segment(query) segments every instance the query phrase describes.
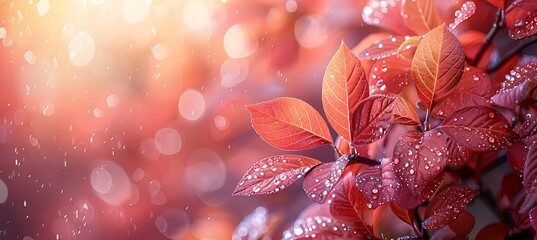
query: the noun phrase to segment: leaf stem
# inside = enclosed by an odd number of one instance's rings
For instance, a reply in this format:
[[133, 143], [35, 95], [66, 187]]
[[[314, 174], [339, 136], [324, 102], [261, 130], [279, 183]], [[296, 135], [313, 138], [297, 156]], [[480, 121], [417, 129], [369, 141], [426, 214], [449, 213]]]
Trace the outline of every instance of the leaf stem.
[[424, 131], [428, 131], [430, 127], [429, 124], [431, 115], [430, 112], [431, 114], [431, 109], [427, 109], [423, 125]]
[[496, 19], [491, 28], [487, 34], [485, 40], [478, 51], [474, 58], [470, 63], [472, 66], [476, 66], [480, 61], [487, 49], [498, 32], [503, 26], [504, 24], [504, 10], [500, 9], [498, 9], [496, 15]]

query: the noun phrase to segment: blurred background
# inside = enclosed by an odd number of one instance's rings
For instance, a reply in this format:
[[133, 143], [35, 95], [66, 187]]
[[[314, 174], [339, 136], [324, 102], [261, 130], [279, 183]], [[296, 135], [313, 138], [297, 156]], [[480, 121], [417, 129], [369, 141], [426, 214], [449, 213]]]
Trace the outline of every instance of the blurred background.
[[[299, 97], [321, 110], [321, 83], [327, 61], [343, 39], [351, 47], [374, 29], [363, 25], [361, 14], [366, 1], [352, 0], [323, 1], [319, 0], [85, 0], [60, 1], [51, 0], [3, 0], [0, 6], [0, 239], [230, 239], [241, 219], [251, 213], [252, 224], [266, 221], [271, 216], [277, 216], [283, 228], [288, 227], [300, 212], [311, 203], [297, 184], [285, 191], [270, 196], [246, 198], [230, 195], [244, 172], [259, 158], [284, 153], [263, 142], [252, 130], [244, 105], [284, 96]], [[302, 153], [326, 161], [334, 160], [330, 146]]]

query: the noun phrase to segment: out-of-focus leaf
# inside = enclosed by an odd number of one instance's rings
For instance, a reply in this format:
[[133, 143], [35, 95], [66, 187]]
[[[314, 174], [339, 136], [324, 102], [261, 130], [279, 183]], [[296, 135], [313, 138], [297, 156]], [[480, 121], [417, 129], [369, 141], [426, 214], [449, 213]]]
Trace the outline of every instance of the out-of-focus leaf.
[[296, 155], [280, 155], [262, 159], [254, 164], [245, 174], [240, 181], [232, 195], [249, 196], [271, 194], [280, 191], [284, 189], [301, 177], [313, 167], [321, 163], [321, 162], [315, 159]]
[[[536, 135], [537, 133], [537, 116], [529, 111], [526, 111], [522, 110], [521, 116], [520, 120], [515, 122], [514, 131], [522, 138], [530, 137], [532, 135]], [[527, 144], [531, 144], [525, 141], [523, 141]]]
[[480, 106], [469, 107], [458, 110], [443, 121], [439, 128], [450, 136], [456, 142], [463, 147], [475, 151], [498, 151], [505, 148], [513, 142], [517, 138], [517, 134], [511, 129], [509, 121], [499, 112], [493, 108]]
[[389, 37], [377, 40], [372, 44], [368, 47], [362, 50], [358, 55], [359, 58], [366, 59], [374, 59], [374, 60], [386, 58], [398, 55], [398, 54], [411, 49], [416, 48], [419, 42], [409, 42], [405, 47], [401, 49], [400, 47], [405, 41], [412, 37], [404, 36], [387, 36]]
[[339, 48], [328, 64], [323, 80], [322, 91], [323, 106], [326, 115], [329, 122], [337, 133], [344, 138], [351, 141], [351, 120], [352, 112], [356, 107], [360, 101], [368, 96], [368, 84], [364, 70], [359, 61], [346, 45], [342, 42]]
[[414, 219], [415, 219], [414, 215], [413, 210], [410, 210], [404, 209], [400, 207], [393, 201], [391, 201], [389, 205], [391, 207], [390, 208], [394, 214], [396, 216], [404, 222], [411, 226], [414, 224]]
[[344, 239], [349, 239], [364, 240], [369, 239], [363, 234], [353, 225], [336, 220], [330, 214], [329, 209], [329, 205], [325, 204], [321, 205], [317, 204], [313, 204], [302, 212], [301, 214], [290, 228], [284, 231], [283, 236], [285, 240], [309, 239], [313, 238], [321, 240]]
[[424, 219], [422, 224], [424, 228], [433, 230], [445, 226], [455, 220], [464, 209], [473, 199], [479, 192], [467, 186], [454, 186], [442, 190], [441, 192], [437, 194], [428, 206], [425, 212]]
[[399, 180], [402, 185], [411, 186], [410, 190], [414, 196], [418, 196], [425, 188], [427, 184], [441, 174], [447, 160], [447, 147], [441, 133], [435, 130], [432, 130], [425, 133], [414, 131], [407, 132], [400, 137], [395, 146], [393, 155], [394, 169]]
[[[262, 207], [257, 207], [254, 211], [245, 217], [243, 219], [236, 228], [233, 234], [232, 239], [262, 239], [264, 235], [271, 231], [278, 219], [277, 215], [269, 214], [266, 208]], [[264, 221], [259, 221], [259, 219], [264, 219]]]
[[490, 106], [489, 100], [491, 85], [488, 75], [485, 71], [475, 67], [468, 66], [466, 67], [459, 83], [451, 93], [440, 101], [432, 110], [433, 116], [440, 118], [445, 118], [461, 108], [473, 106]]
[[506, 239], [510, 229], [510, 225], [509, 225], [505, 223], [494, 223], [486, 226], [479, 231], [475, 239], [478, 240], [502, 240]]
[[506, 0], [487, 0], [488, 2], [494, 6], [503, 10], [505, 10], [505, 4]]
[[381, 160], [381, 165], [373, 166], [363, 170], [356, 176], [356, 184], [367, 200], [373, 209], [385, 204], [392, 200], [398, 189], [399, 184], [393, 170], [393, 158], [385, 158]]
[[491, 99], [496, 105], [514, 109], [518, 105], [531, 96], [532, 91], [537, 87], [537, 58], [527, 58], [523, 61], [527, 64], [519, 64], [506, 75], [505, 74], [505, 79], [502, 83], [501, 88]]
[[[464, 32], [457, 36], [460, 42], [460, 43], [464, 50], [466, 56], [470, 61], [474, 60], [481, 47], [483, 42], [485, 41], [486, 37], [485, 33], [477, 31], [473, 31], [469, 30]], [[485, 51], [480, 61], [477, 65], [480, 68], [485, 69], [489, 66], [494, 48], [494, 44], [492, 42]]]
[[536, 10], [537, 8], [537, 1], [531, 0], [519, 0], [514, 2], [515, 6], [522, 8], [526, 10]]
[[444, 23], [427, 33], [419, 44], [412, 62], [412, 74], [414, 82], [418, 91], [418, 96], [427, 109], [431, 109], [441, 99], [449, 95], [459, 82], [463, 74], [465, 59], [464, 52], [458, 40], [447, 28]]
[[418, 125], [420, 124], [420, 120], [414, 107], [409, 101], [402, 97], [398, 95], [395, 102], [393, 111], [394, 117], [394, 122], [399, 124], [410, 125]]
[[527, 194], [520, 208], [519, 213], [524, 213], [528, 211], [537, 204], [537, 143], [535, 143], [529, 147], [528, 152], [525, 163], [523, 174], [523, 183]]
[[523, 187], [522, 183], [522, 179], [518, 173], [510, 173], [503, 177], [500, 190], [499, 199], [500, 210], [506, 209], [504, 210], [512, 210], [512, 206], [514, 205], [514, 199], [521, 191]]
[[475, 223], [475, 219], [473, 215], [467, 211], [463, 210], [459, 215], [453, 222], [449, 223], [448, 227], [455, 233], [457, 234], [457, 236], [465, 237], [470, 234], [470, 233], [474, 227]]
[[362, 233], [369, 237], [374, 237], [372, 225], [373, 210], [364, 195], [360, 191], [356, 185], [355, 181], [356, 177], [356, 172], [360, 169], [358, 165], [352, 165], [349, 171], [346, 170], [340, 181], [336, 185], [332, 194], [328, 201], [330, 208], [330, 213], [335, 219], [352, 224], [358, 228]]
[[321, 116], [313, 107], [301, 100], [293, 98], [286, 97], [246, 106], [251, 115], [253, 127], [259, 135], [268, 143], [276, 147], [286, 150], [301, 150], [308, 149], [327, 144], [331, 144], [332, 142], [328, 126], [324, 121]]
[[529, 214], [530, 221], [532, 225], [533, 229], [537, 231], [537, 206], [534, 207], [530, 210], [528, 214]]
[[525, 143], [521, 141], [518, 141], [514, 143], [508, 148], [507, 155], [507, 156], [509, 163], [514, 170], [520, 173], [523, 172], [527, 154], [528, 152], [528, 148]]
[[533, 12], [528, 12], [527, 16], [525, 18], [517, 20], [513, 26], [509, 28], [509, 36], [513, 39], [517, 40], [526, 38], [534, 35], [537, 34], [537, 11], [531, 11]]
[[344, 155], [334, 162], [328, 163], [324, 163], [317, 166], [307, 173], [304, 180], [303, 185], [304, 190], [307, 195], [314, 201], [318, 203], [324, 203], [328, 195], [332, 190], [337, 182], [340, 178], [344, 170], [348, 163], [348, 155]]
[[460, 9], [455, 12], [455, 18], [453, 23], [449, 24], [449, 29], [453, 30], [461, 23], [466, 20], [470, 17], [475, 13], [476, 7], [475, 3], [471, 1], [464, 2]]
[[411, 61], [405, 58], [399, 56], [395, 57], [391, 57], [384, 59], [377, 60], [372, 67], [369, 77], [369, 88], [370, 94], [383, 94], [392, 93], [397, 94], [412, 81], [411, 70], [410, 72]]
[[374, 95], [363, 100], [359, 103], [354, 113], [352, 125], [352, 132], [353, 144], [367, 144], [378, 140], [387, 134], [388, 130], [390, 129], [393, 118], [393, 111], [395, 100], [395, 95]]
[[410, 35], [414, 32], [406, 25], [404, 20], [400, 13], [401, 9], [401, 0], [394, 0], [389, 2], [389, 4], [381, 4], [382, 0], [369, 0], [365, 7], [363, 8], [362, 17], [365, 23], [367, 24], [384, 28], [400, 35]]
[[416, 34], [421, 35], [426, 33], [438, 26], [441, 23], [435, 5], [435, 1], [423, 0], [403, 0], [401, 13], [405, 22], [407, 23], [408, 27], [412, 29]]

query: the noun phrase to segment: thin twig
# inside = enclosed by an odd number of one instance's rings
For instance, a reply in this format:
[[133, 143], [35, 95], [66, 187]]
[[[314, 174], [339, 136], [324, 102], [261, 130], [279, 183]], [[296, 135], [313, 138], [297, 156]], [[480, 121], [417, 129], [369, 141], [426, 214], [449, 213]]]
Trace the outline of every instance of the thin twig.
[[537, 36], [535, 36], [524, 40], [520, 43], [514, 47], [509, 49], [508, 53], [503, 54], [501, 59], [497, 61], [492, 65], [487, 68], [487, 72], [489, 73], [493, 72], [497, 70], [508, 60], [513, 56], [527, 47], [537, 42]]
[[476, 66], [480, 61], [486, 51], [492, 42], [492, 41], [497, 34], [499, 30], [503, 27], [504, 19], [504, 12], [502, 9], [498, 9], [496, 15], [496, 19], [491, 28], [487, 34], [485, 40], [481, 46], [473, 60], [469, 63], [473, 66]]

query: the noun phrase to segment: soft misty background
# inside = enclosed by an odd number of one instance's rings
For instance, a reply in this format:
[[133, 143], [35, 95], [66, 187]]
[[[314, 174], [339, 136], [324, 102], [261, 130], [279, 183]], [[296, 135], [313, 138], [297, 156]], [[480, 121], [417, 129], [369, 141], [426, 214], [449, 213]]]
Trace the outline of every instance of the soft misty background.
[[[234, 187], [244, 172], [258, 159], [282, 152], [265, 143], [252, 131], [244, 105], [283, 96], [302, 98], [316, 107], [320, 107], [320, 88], [325, 65], [343, 38], [351, 47], [372, 30], [362, 25], [361, 12], [364, 1], [342, 0], [335, 1], [305, 0], [183, 0], [66, 0], [7, 0], [0, 3], [0, 239], [229, 239], [242, 218], [262, 206], [282, 220], [284, 228], [310, 203], [299, 184], [274, 196], [249, 198], [230, 197]], [[327, 147], [303, 153], [326, 161], [334, 159]]]

